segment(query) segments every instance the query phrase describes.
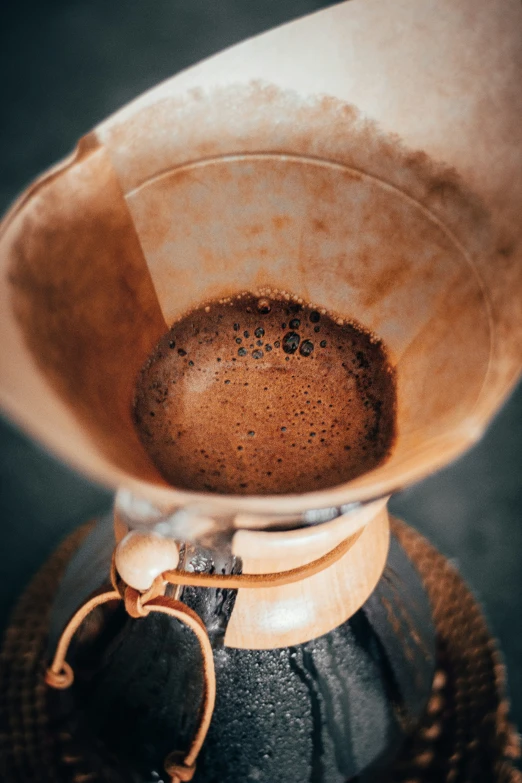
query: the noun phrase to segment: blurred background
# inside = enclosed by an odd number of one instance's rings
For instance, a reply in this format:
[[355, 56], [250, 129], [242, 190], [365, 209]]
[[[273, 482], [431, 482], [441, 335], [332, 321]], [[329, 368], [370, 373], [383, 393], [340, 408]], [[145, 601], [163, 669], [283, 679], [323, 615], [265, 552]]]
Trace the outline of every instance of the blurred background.
[[[37, 174], [68, 153], [81, 135], [117, 108], [159, 81], [229, 45], [310, 12], [334, 4], [308, 0], [15, 0], [3, 3], [0, 36], [1, 93], [0, 110], [0, 212], [4, 212], [15, 197]], [[518, 386], [480, 444], [452, 466], [392, 499], [391, 510], [421, 531], [457, 566], [484, 607], [491, 628], [500, 643], [506, 661], [513, 719], [522, 726], [522, 385]], [[5, 627], [17, 596], [60, 540], [82, 522], [110, 508], [113, 495], [78, 476], [42, 450], [7, 421], [0, 419], [0, 634]]]

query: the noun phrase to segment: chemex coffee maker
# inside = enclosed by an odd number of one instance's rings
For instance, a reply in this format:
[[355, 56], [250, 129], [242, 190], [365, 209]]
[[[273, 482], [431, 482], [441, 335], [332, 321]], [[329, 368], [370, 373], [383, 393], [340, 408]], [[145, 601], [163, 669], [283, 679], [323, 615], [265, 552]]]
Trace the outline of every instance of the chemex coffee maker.
[[[437, 616], [445, 605], [444, 583], [435, 601], [407, 544], [406, 528], [388, 517], [389, 495], [445, 465], [475, 443], [518, 379], [522, 355], [522, 6], [513, 0], [452, 2], [351, 0], [244, 42], [176, 76], [136, 99], [84, 136], [71, 156], [41, 177], [21, 196], [1, 223], [0, 400], [6, 413], [70, 464], [117, 491], [112, 520], [100, 520], [82, 540], [53, 594], [45, 649], [35, 687], [47, 730], [57, 743], [74, 734], [84, 770], [62, 780], [247, 782], [376, 780], [416, 730], [438, 682]], [[172, 324], [197, 307], [246, 293], [261, 298], [268, 292], [361, 325], [385, 344], [396, 378], [396, 437], [388, 459], [349, 481], [308, 491], [253, 495], [196, 490], [165, 481], [142, 444], [132, 413], [139, 371]], [[202, 448], [213, 439], [212, 421], [200, 435]]]

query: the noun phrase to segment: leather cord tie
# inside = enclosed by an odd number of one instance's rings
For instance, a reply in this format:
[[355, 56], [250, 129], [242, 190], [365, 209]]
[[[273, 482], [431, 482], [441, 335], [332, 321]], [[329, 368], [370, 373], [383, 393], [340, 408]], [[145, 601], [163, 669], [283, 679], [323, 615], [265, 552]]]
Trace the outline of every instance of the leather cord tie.
[[113, 555], [111, 569], [112, 590], [98, 592], [81, 606], [72, 617], [61, 634], [53, 660], [45, 675], [46, 684], [56, 689], [65, 689], [71, 686], [75, 676], [66, 658], [72, 638], [87, 616], [96, 608], [111, 601], [123, 600], [127, 612], [132, 618], [139, 619], [153, 612], [159, 612], [174, 618], [191, 629], [198, 640], [202, 656], [204, 687], [204, 692], [198, 728], [187, 753], [183, 758], [176, 750], [168, 756], [164, 764], [165, 770], [170, 777], [171, 783], [185, 783], [192, 780], [196, 769], [195, 762], [205, 740], [213, 714], [216, 694], [216, 683], [213, 653], [207, 630], [201, 619], [187, 604], [164, 595], [168, 585], [182, 585], [230, 589], [275, 587], [296, 582], [320, 572], [340, 559], [355, 543], [362, 532], [361, 528], [324, 555], [305, 565], [280, 572], [264, 574], [205, 574], [173, 570], [166, 571], [159, 575], [148, 590], [141, 592], [125, 584], [117, 572]]

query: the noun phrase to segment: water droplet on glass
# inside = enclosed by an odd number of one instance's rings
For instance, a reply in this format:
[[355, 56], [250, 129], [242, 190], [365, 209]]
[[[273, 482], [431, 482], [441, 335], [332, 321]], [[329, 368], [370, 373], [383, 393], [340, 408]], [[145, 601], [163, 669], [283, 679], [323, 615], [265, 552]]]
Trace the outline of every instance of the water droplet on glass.
[[285, 353], [290, 354], [295, 353], [299, 345], [300, 340], [300, 336], [295, 332], [288, 332], [283, 339], [283, 349]]
[[300, 349], [300, 354], [305, 357], [310, 356], [314, 349], [314, 347], [313, 343], [309, 340], [306, 340], [301, 344]]
[[190, 561], [188, 570], [198, 573], [204, 572], [210, 570], [213, 564], [212, 558], [208, 558], [201, 554], [196, 554]]

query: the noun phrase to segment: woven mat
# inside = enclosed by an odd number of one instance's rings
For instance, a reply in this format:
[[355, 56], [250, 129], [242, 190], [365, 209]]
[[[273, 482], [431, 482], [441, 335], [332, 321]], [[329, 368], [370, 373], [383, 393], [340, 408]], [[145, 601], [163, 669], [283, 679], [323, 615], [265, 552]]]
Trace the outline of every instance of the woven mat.
[[[522, 783], [522, 774], [513, 767], [513, 759], [518, 758], [517, 736], [508, 722], [508, 706], [504, 696], [504, 672], [495, 644], [490, 635], [479, 607], [457, 572], [424, 538], [400, 521], [392, 520], [392, 529], [420, 572], [431, 599], [437, 631], [438, 664], [431, 697], [422, 724], [402, 749], [400, 756], [382, 783]], [[71, 735], [66, 732], [57, 736], [50, 733], [46, 711], [46, 687], [43, 680], [48, 615], [61, 576], [68, 561], [89, 530], [89, 526], [84, 526], [67, 539], [38, 573], [21, 598], [12, 617], [0, 655], [0, 779], [6, 783], [104, 783], [103, 771], [90, 769], [81, 753], [71, 753]]]

